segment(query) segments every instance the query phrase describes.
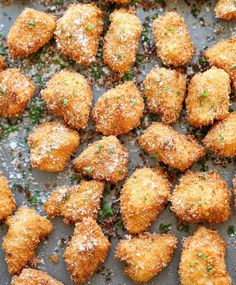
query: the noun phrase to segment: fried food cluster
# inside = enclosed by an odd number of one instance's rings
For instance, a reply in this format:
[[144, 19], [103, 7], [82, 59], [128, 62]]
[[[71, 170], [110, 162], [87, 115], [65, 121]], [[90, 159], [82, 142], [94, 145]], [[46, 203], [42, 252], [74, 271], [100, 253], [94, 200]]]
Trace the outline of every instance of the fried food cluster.
[[217, 4], [216, 5], [215, 10], [216, 18], [220, 18], [226, 20], [236, 20], [236, 4], [234, 0], [218, 0]]
[[30, 55], [36, 52], [52, 38], [56, 25], [55, 17], [53, 15], [35, 10], [34, 9], [26, 8], [20, 15], [16, 20], [14, 24], [11, 28], [9, 32], [7, 40], [9, 48], [9, 52], [12, 57], [25, 57]]
[[167, 12], [164, 16], [160, 16], [154, 20], [152, 30], [153, 28], [153, 32], [154, 40], [156, 45], [157, 53], [162, 60], [166, 65], [180, 66], [185, 64], [191, 60], [194, 53], [194, 49], [191, 40], [188, 28], [183, 18], [176, 12]]
[[88, 146], [73, 162], [75, 170], [85, 175], [92, 177], [94, 179], [110, 181], [113, 185], [124, 179], [127, 174], [128, 166], [128, 152], [126, 149], [115, 136], [110, 136], [108, 137], [104, 137], [100, 140]]
[[138, 46], [139, 38], [141, 34], [142, 30], [142, 26], [139, 18], [135, 15], [135, 11], [131, 10], [119, 9], [121, 10], [116, 10], [110, 15], [110, 19], [111, 23], [108, 31], [104, 39], [104, 43], [103, 54], [104, 61], [112, 70], [116, 72], [121, 73], [127, 72], [135, 61]]
[[184, 100], [186, 91], [186, 78], [183, 74], [178, 71], [164, 68], [154, 67], [144, 80], [145, 96], [147, 100], [148, 109], [153, 113], [158, 114], [161, 118], [163, 122], [169, 124], [177, 121], [180, 116], [182, 109], [182, 104]]
[[224, 261], [225, 255], [226, 247], [225, 243], [219, 235], [214, 231], [208, 229], [204, 227], [200, 227], [193, 236], [184, 239], [179, 270], [181, 285], [206, 285], [204, 284], [231, 285], [232, 283], [231, 279], [226, 269], [225, 259]]
[[53, 227], [49, 220], [37, 214], [35, 210], [24, 206], [17, 210], [14, 216], [8, 217], [6, 223], [9, 227], [6, 235], [3, 239], [3, 250], [7, 253], [5, 258], [8, 266], [8, 271], [12, 274], [19, 274], [24, 267], [35, 257], [35, 251], [40, 241], [41, 240], [48, 236], [48, 234], [52, 231]]
[[120, 260], [124, 262], [126, 266], [124, 271], [131, 279], [138, 283], [142, 283], [147, 282], [163, 270], [170, 262], [172, 258], [177, 245], [177, 241], [176, 237], [170, 234], [161, 234], [163, 235], [146, 233], [133, 238], [125, 240], [121, 240], [116, 248], [115, 257]]
[[135, 170], [133, 174], [128, 178], [123, 187], [121, 191], [120, 200], [120, 204], [122, 217], [125, 226], [129, 233], [140, 233], [148, 229], [152, 221], [154, 221], [164, 208], [168, 202], [170, 195], [170, 185], [168, 180], [164, 173], [159, 169], [143, 168]]
[[96, 54], [98, 49], [99, 39], [103, 29], [103, 13], [99, 8], [92, 4], [77, 4], [75, 5], [70, 5], [63, 16], [59, 19], [57, 23], [57, 27], [55, 33], [58, 46], [62, 51], [65, 54], [77, 62], [85, 65], [89, 65], [95, 61]]
[[0, 71], [4, 69], [5, 67], [5, 62], [4, 57], [0, 55]]
[[38, 169], [42, 171], [54, 172], [58, 172], [63, 170], [69, 160], [71, 155], [75, 152], [79, 145], [80, 139], [79, 134], [75, 131], [70, 129], [64, 125], [58, 122], [47, 122], [35, 127], [35, 128], [28, 138], [28, 142], [30, 149], [30, 154], [31, 166]]
[[104, 135], [119, 135], [126, 134], [133, 129], [138, 126], [143, 115], [144, 107], [144, 102], [141, 93], [136, 85], [132, 81], [128, 81], [123, 84], [119, 85], [112, 89], [104, 93], [98, 100], [93, 111], [92, 115], [96, 125], [96, 130]]
[[18, 116], [23, 110], [33, 95], [35, 90], [35, 87], [33, 83], [30, 79], [26, 78], [24, 74], [18, 69], [14, 68], [10, 68], [0, 72], [0, 116], [7, 118]]

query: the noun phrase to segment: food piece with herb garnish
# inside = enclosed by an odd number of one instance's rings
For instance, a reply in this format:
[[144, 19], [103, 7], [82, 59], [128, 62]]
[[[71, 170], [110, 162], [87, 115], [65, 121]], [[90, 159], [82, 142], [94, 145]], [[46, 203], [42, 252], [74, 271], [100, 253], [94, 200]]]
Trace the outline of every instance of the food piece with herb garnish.
[[226, 285], [231, 285], [232, 283], [231, 279], [226, 269], [225, 259], [226, 245], [220, 236], [215, 231], [208, 229], [204, 227], [200, 227], [193, 236], [184, 239], [183, 244], [179, 269], [179, 273], [180, 277], [181, 285], [203, 284]]
[[58, 20], [56, 29], [55, 33], [58, 46], [62, 51], [65, 54], [78, 63], [89, 65], [94, 62], [98, 50], [99, 40], [101, 34], [103, 29], [103, 14], [101, 10], [96, 6], [92, 4], [78, 4], [74, 5], [70, 5], [62, 17]]
[[9, 32], [7, 40], [9, 48], [9, 52], [12, 57], [26, 57], [36, 52], [52, 38], [54, 31], [56, 27], [56, 18], [52, 15], [48, 13], [41, 12], [30, 8], [25, 8], [16, 20], [14, 24], [11, 28]]
[[128, 151], [120, 142], [115, 136], [109, 136], [107, 137], [103, 137], [102, 139], [91, 144], [74, 160], [73, 164], [76, 171], [80, 172], [84, 175], [92, 177], [94, 179], [110, 181], [113, 185], [124, 179], [127, 174], [128, 166]]
[[75, 152], [79, 145], [80, 139], [79, 134], [74, 130], [69, 129], [68, 127], [58, 122], [46, 122], [36, 127], [33, 131], [28, 138], [28, 142], [30, 149], [30, 156], [31, 166], [42, 171], [52, 172], [56, 172], [63, 171], [72, 154]]
[[170, 234], [154, 234], [146, 233], [133, 238], [126, 239], [119, 242], [115, 253], [115, 257], [125, 263], [125, 267], [124, 272], [135, 282], [139, 283], [143, 283], [147, 282], [158, 274], [170, 263], [177, 245], [177, 240], [175, 236]]
[[234, 0], [218, 0], [217, 4], [216, 5], [215, 10], [216, 18], [218, 18], [226, 20], [236, 20], [236, 1]]
[[120, 199], [120, 203], [122, 218], [124, 222], [125, 227], [129, 233], [140, 233], [148, 229], [151, 223], [154, 221], [164, 208], [168, 202], [170, 195], [170, 185], [168, 180], [164, 173], [158, 168], [155, 169], [149, 168], [136, 169], [133, 174], [127, 179], [121, 191]]
[[4, 57], [0, 55], [0, 71], [4, 69], [5, 67], [5, 62]]
[[37, 214], [35, 210], [22, 206], [24, 207], [19, 208], [15, 214], [7, 219], [6, 223], [9, 227], [7, 233], [3, 239], [3, 250], [7, 253], [5, 258], [8, 266], [8, 271], [12, 274], [19, 274], [24, 267], [35, 257], [35, 251], [40, 241], [48, 236], [51, 231], [52, 231], [53, 227], [50, 221], [43, 217]]

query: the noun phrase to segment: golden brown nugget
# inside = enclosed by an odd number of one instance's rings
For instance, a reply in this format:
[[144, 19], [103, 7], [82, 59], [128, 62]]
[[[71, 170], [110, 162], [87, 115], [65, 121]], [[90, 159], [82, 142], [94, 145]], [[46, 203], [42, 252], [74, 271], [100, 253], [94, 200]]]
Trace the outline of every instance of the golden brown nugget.
[[74, 160], [73, 164], [76, 171], [80, 172], [84, 175], [92, 177], [94, 179], [110, 181], [113, 185], [124, 179], [127, 174], [128, 168], [128, 151], [120, 142], [115, 136], [110, 136], [108, 137], [104, 137], [100, 140], [90, 145]]
[[86, 78], [78, 73], [63, 70], [53, 76], [48, 82], [45, 89], [41, 92], [43, 97], [46, 102], [48, 109], [57, 116], [63, 119], [70, 127], [78, 129], [86, 127], [88, 122], [90, 110], [92, 103], [93, 96], [92, 94], [92, 90]]
[[35, 87], [32, 81], [23, 75], [19, 69], [10, 68], [0, 72], [0, 116], [7, 118], [18, 116], [23, 110], [33, 95], [35, 90]]
[[5, 62], [4, 57], [0, 55], [0, 71], [4, 69], [5, 67]]
[[177, 121], [180, 116], [182, 109], [182, 105], [185, 97], [186, 91], [186, 78], [183, 74], [178, 71], [164, 68], [154, 67], [144, 80], [145, 96], [147, 99], [147, 105], [150, 112], [160, 115], [163, 122], [169, 124]]
[[52, 231], [53, 227], [50, 221], [43, 217], [37, 214], [35, 210], [24, 206], [17, 210], [14, 216], [8, 217], [6, 223], [9, 227], [6, 235], [3, 239], [3, 250], [7, 253], [5, 258], [8, 266], [8, 271], [12, 274], [19, 274], [24, 267], [35, 257], [35, 251], [40, 241], [48, 236], [51, 231]]
[[235, 0], [218, 0], [217, 4], [216, 5], [215, 10], [216, 18], [220, 18], [226, 20], [236, 20], [236, 9]]
[[147, 282], [162, 271], [170, 262], [172, 258], [177, 245], [177, 240], [175, 236], [170, 234], [161, 234], [163, 235], [146, 233], [130, 239], [125, 240], [121, 240], [116, 248], [115, 257], [123, 262], [126, 266], [124, 270], [127, 276], [128, 276], [133, 280], [138, 283], [142, 283]]
[[63, 170], [69, 160], [71, 155], [75, 152], [79, 145], [80, 139], [79, 134], [75, 131], [70, 129], [64, 125], [60, 123], [56, 122], [46, 122], [36, 127], [33, 131], [28, 138], [28, 142], [30, 149], [30, 156], [31, 166], [38, 169], [42, 171], [53, 172], [58, 172]]
[[176, 12], [167, 12], [164, 16], [160, 16], [154, 20], [153, 25], [153, 35], [157, 50], [157, 53], [162, 60], [166, 65], [180, 66], [185, 64], [191, 60], [194, 53], [194, 49], [191, 40], [189, 31], [187, 26], [183, 18]]
[[211, 230], [204, 227], [200, 227], [193, 236], [184, 239], [179, 270], [181, 285], [204, 285], [208, 284], [221, 285], [231, 285], [232, 283], [231, 279], [226, 269], [225, 259], [226, 245], [220, 236], [216, 232]]
[[77, 284], [81, 284], [87, 281], [94, 273], [99, 266], [105, 261], [108, 251], [111, 246], [107, 238], [103, 233], [99, 225], [91, 218], [87, 218], [89, 219], [84, 219], [82, 223], [77, 223], [74, 233], [71, 240], [68, 245], [64, 253], [64, 258], [66, 263], [67, 269], [69, 272], [72, 280]]
[[56, 27], [56, 20], [54, 16], [50, 14], [41, 12], [30, 8], [26, 8], [20, 15], [16, 20], [14, 24], [11, 28], [9, 32], [7, 40], [9, 48], [9, 52], [12, 57], [26, 57], [36, 52], [52, 38], [54, 31]]
[[172, 167], [179, 169], [180, 171], [184, 171], [190, 167], [196, 161], [200, 159], [205, 153], [204, 148], [191, 136], [184, 135], [179, 133], [169, 126], [162, 123], [156, 122], [158, 123], [152, 123], [147, 129], [144, 134], [140, 137], [139, 142], [140, 146], [148, 153], [154, 156], [157, 160], [162, 162]]
[[229, 107], [229, 95], [231, 91], [230, 84], [230, 79], [228, 74], [224, 70], [216, 68], [212, 68], [202, 73], [198, 73], [194, 75], [188, 87], [188, 94], [186, 100], [186, 105], [188, 117], [190, 124], [195, 127], [202, 127], [211, 124], [216, 120], [220, 120], [227, 116]]
[[203, 142], [207, 149], [208, 149], [220, 156], [227, 157], [231, 157], [236, 155], [236, 112], [232, 112], [225, 118], [214, 125], [213, 126], [207, 134], [203, 140]]
[[97, 102], [94, 108], [92, 113], [93, 119], [96, 125], [96, 130], [104, 135], [119, 135], [126, 134], [130, 131], [138, 126], [143, 115], [144, 107], [144, 102], [141, 93], [137, 87], [133, 82], [129, 81], [123, 84], [119, 85], [114, 88], [109, 90], [102, 95]]
[[88, 181], [82, 180], [79, 185], [67, 186], [62, 186], [57, 189], [53, 191], [51, 196], [44, 206], [45, 212], [51, 217], [62, 216], [65, 223], [72, 223], [81, 222], [85, 218], [91, 217], [96, 220], [97, 219], [98, 211], [100, 208], [100, 200], [101, 200], [104, 187], [104, 183], [99, 181], [94, 180]]
[[168, 202], [170, 195], [170, 185], [168, 180], [164, 173], [158, 168], [155, 169], [149, 168], [136, 169], [133, 174], [127, 179], [121, 191], [120, 200], [120, 204], [122, 217], [125, 226], [129, 233], [140, 233], [148, 229], [151, 223], [154, 221], [164, 208]]
[[99, 39], [103, 29], [103, 13], [99, 8], [92, 4], [78, 4], [74, 5], [70, 5], [63, 16], [58, 20], [55, 34], [58, 45], [62, 52], [77, 62], [82, 64], [89, 65], [95, 61], [96, 54], [98, 49]]
[[172, 202], [171, 210], [175, 213], [177, 217], [181, 222], [194, 223], [199, 223], [203, 222], [210, 223], [222, 223], [227, 221], [231, 214], [230, 201], [230, 191], [225, 181], [218, 173], [214, 171], [204, 172], [191, 172], [191, 171], [182, 176], [179, 184], [175, 188], [171, 197], [171, 204]]
[[129, 70], [135, 61], [139, 40], [142, 30], [142, 26], [139, 18], [135, 15], [135, 11], [131, 10], [120, 9], [113, 12], [110, 16], [110, 21], [111, 23], [108, 31], [104, 39], [104, 43], [103, 54], [104, 62], [114, 71], [119, 73], [123, 73]]

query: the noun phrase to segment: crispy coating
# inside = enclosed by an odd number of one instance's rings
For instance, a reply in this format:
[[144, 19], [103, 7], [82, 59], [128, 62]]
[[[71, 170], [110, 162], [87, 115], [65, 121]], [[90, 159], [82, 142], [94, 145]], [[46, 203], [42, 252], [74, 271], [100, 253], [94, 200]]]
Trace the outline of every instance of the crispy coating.
[[53, 15], [35, 10], [34, 9], [26, 8], [19, 16], [16, 20], [14, 24], [11, 28], [9, 32], [7, 40], [9, 48], [9, 52], [12, 57], [26, 57], [36, 52], [52, 38], [56, 25], [55, 17]]
[[221, 223], [226, 222], [231, 214], [230, 201], [230, 191], [225, 181], [218, 173], [214, 171], [204, 172], [191, 172], [191, 171], [182, 176], [179, 184], [175, 188], [172, 195], [171, 200], [172, 205], [171, 210], [175, 213], [177, 217], [181, 222], [194, 223], [199, 223], [203, 222], [212, 223]]
[[151, 124], [140, 138], [139, 141], [140, 146], [148, 153], [154, 156], [157, 160], [161, 161], [170, 166], [179, 169], [180, 171], [184, 171], [189, 168], [192, 164], [205, 154], [204, 148], [200, 145], [198, 143], [193, 137], [184, 135], [177, 132], [173, 128], [162, 123], [157, 122]]
[[0, 71], [4, 69], [5, 67], [5, 62], [4, 57], [0, 55]]
[[129, 233], [140, 233], [148, 229], [151, 223], [154, 221], [164, 208], [168, 202], [170, 195], [170, 185], [168, 180], [164, 173], [159, 169], [144, 168], [135, 170], [133, 174], [127, 179], [121, 191], [120, 200], [120, 204], [122, 217], [125, 226]]
[[104, 183], [99, 181], [94, 180], [88, 181], [82, 180], [79, 184], [71, 186], [62, 186], [52, 192], [52, 194], [48, 201], [45, 203], [44, 208], [47, 214], [51, 217], [62, 216], [65, 223], [72, 223], [81, 222], [85, 218], [91, 217], [96, 220], [97, 219], [98, 211], [100, 208], [100, 200], [101, 200], [104, 187]]
[[186, 99], [186, 105], [188, 117], [190, 124], [195, 127], [202, 127], [206, 125], [213, 124], [214, 120], [220, 120], [227, 116], [229, 107], [229, 95], [231, 91], [230, 84], [230, 79], [228, 74], [223, 70], [214, 67], [204, 72], [194, 75], [188, 87], [188, 95]]
[[182, 109], [182, 104], [184, 100], [186, 92], [186, 78], [183, 74], [178, 71], [164, 68], [160, 68], [158, 67], [153, 68], [144, 81], [145, 95], [147, 99], [147, 105], [150, 112], [160, 115], [163, 122], [169, 124], [177, 121], [180, 116]]
[[53, 227], [50, 221], [43, 217], [37, 214], [35, 210], [24, 206], [17, 210], [14, 216], [8, 217], [6, 223], [9, 227], [6, 235], [3, 239], [3, 249], [7, 253], [5, 258], [8, 266], [8, 271], [12, 274], [19, 274], [24, 267], [35, 257], [35, 251], [40, 241], [41, 240], [48, 236], [48, 234], [52, 231]]
[[62, 17], [58, 20], [55, 34], [58, 45], [62, 52], [77, 62], [85, 65], [89, 65], [95, 61], [96, 54], [98, 49], [99, 39], [103, 29], [103, 13], [99, 8], [92, 4], [78, 4], [74, 5], [70, 5]]
[[69, 160], [71, 155], [75, 152], [79, 145], [80, 139], [79, 134], [75, 131], [70, 129], [64, 125], [58, 122], [46, 122], [36, 127], [33, 131], [28, 138], [28, 143], [30, 147], [30, 154], [31, 166], [38, 169], [42, 171], [54, 172], [58, 172], [63, 170]]
[[204, 285], [208, 284], [221, 285], [231, 285], [232, 283], [231, 279], [229, 275], [226, 270], [225, 257], [226, 245], [220, 236], [216, 232], [211, 230], [204, 227], [200, 227], [193, 236], [184, 239], [179, 270], [181, 285]]
[[170, 234], [161, 234], [163, 235], [146, 233], [133, 238], [125, 240], [121, 240], [116, 248], [115, 257], [120, 260], [124, 262], [126, 266], [124, 270], [127, 275], [133, 280], [138, 283], [142, 283], [147, 282], [162, 271], [170, 262], [172, 258], [177, 245], [177, 240], [175, 236]]
[[75, 159], [73, 163], [75, 170], [80, 172], [84, 175], [92, 177], [94, 179], [110, 181], [113, 185], [124, 179], [127, 174], [128, 168], [128, 151], [120, 142], [115, 136], [110, 136], [108, 137], [104, 137], [100, 140], [90, 145]]
[[215, 10], [216, 18], [220, 18], [226, 20], [236, 20], [236, 9], [235, 0], [218, 0], [217, 4], [216, 5]]
[[141, 93], [137, 87], [133, 82], [129, 81], [123, 84], [119, 85], [114, 88], [109, 90], [102, 95], [97, 102], [93, 110], [92, 115], [96, 125], [96, 130], [104, 135], [119, 135], [126, 134], [130, 131], [138, 126], [143, 115], [144, 107], [144, 102]]
[[32, 81], [25, 76], [19, 69], [10, 68], [0, 72], [0, 116], [7, 118], [18, 116], [23, 110], [33, 95], [35, 90], [35, 87]]
[[220, 156], [227, 157], [231, 157], [236, 155], [236, 112], [233, 112], [228, 114], [228, 116], [214, 125], [213, 126], [207, 134], [203, 140], [203, 142], [207, 149], [208, 149]]
[[105, 261], [108, 251], [111, 246], [107, 238], [103, 233], [99, 225], [91, 218], [87, 218], [89, 219], [84, 219], [81, 223], [77, 223], [74, 233], [71, 240], [68, 245], [64, 253], [64, 258], [66, 263], [67, 269], [69, 272], [72, 280], [77, 284], [81, 284], [87, 281], [94, 273], [99, 266]]
[[160, 16], [154, 20], [153, 25], [153, 35], [157, 50], [157, 53], [162, 60], [166, 65], [180, 66], [185, 64], [191, 60], [194, 53], [194, 49], [191, 40], [189, 31], [187, 26], [183, 18], [176, 12], [167, 12], [164, 16]]
[[115, 11], [110, 15], [110, 19], [111, 23], [108, 31], [104, 39], [103, 58], [105, 63], [114, 71], [119, 73], [123, 73], [129, 70], [135, 61], [139, 40], [142, 30], [142, 26], [139, 18], [135, 15], [135, 11], [131, 10], [120, 9]]
[[78, 129], [86, 127], [88, 122], [90, 109], [92, 102], [93, 95], [92, 94], [92, 90], [86, 78], [78, 73], [63, 70], [53, 76], [48, 82], [46, 88], [41, 92], [43, 97], [46, 102], [48, 109], [57, 116], [63, 119], [70, 127]]

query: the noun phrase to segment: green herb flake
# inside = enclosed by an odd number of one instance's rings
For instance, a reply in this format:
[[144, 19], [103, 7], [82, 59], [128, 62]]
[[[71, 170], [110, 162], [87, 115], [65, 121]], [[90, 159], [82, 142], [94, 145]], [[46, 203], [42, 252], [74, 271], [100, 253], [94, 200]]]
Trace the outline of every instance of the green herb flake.
[[29, 117], [32, 123], [37, 124], [39, 124], [40, 120], [40, 119], [42, 116], [44, 112], [44, 102], [40, 101], [42, 102], [37, 103], [39, 104], [34, 103], [31, 107], [30, 111], [29, 112]]
[[66, 193], [63, 197], [64, 200], [68, 200], [70, 198], [70, 194], [68, 194]]
[[173, 28], [168, 28], [166, 29], [170, 32], [174, 32], [176, 30]]
[[62, 100], [62, 104], [65, 106], [68, 105], [69, 100], [65, 98]]
[[32, 29], [36, 27], [36, 23], [32, 20], [31, 20], [28, 25], [30, 26], [28, 27]]
[[179, 232], [183, 232], [188, 233], [190, 232], [190, 226], [186, 224], [178, 224], [180, 225], [176, 225], [178, 226], [176, 227]]
[[207, 98], [208, 98], [209, 94], [210, 93], [206, 90], [205, 89], [202, 93], [202, 97]]
[[96, 153], [100, 153], [102, 148], [104, 148], [104, 146], [100, 145], [99, 144], [96, 148]]
[[206, 268], [207, 272], [209, 272], [215, 267], [212, 265], [208, 265]]
[[166, 91], [169, 91], [170, 88], [168, 86], [164, 86], [164, 88], [162, 88]]
[[107, 202], [105, 202], [99, 211], [98, 216], [98, 220], [101, 224], [105, 218], [113, 216], [113, 210], [111, 205]]
[[236, 63], [232, 65], [231, 68], [232, 69], [236, 69]]
[[199, 15], [200, 11], [200, 9], [195, 6], [197, 5], [193, 5], [191, 9], [191, 14], [195, 17], [197, 17]]
[[93, 172], [93, 171], [92, 167], [84, 167], [83, 169], [87, 175], [91, 176]]
[[88, 31], [93, 31], [94, 29], [95, 28], [91, 25], [88, 25], [84, 28]]
[[224, 138], [222, 135], [219, 135], [219, 139], [221, 144], [224, 144], [225, 139]]
[[135, 98], [131, 98], [131, 100], [130, 100], [133, 105], [137, 105], [137, 99]]
[[161, 223], [159, 226], [159, 231], [162, 233], [168, 233], [172, 228], [172, 224], [165, 224]]
[[229, 236], [234, 236], [235, 234], [235, 229], [233, 225], [229, 225], [228, 228], [227, 232]]

